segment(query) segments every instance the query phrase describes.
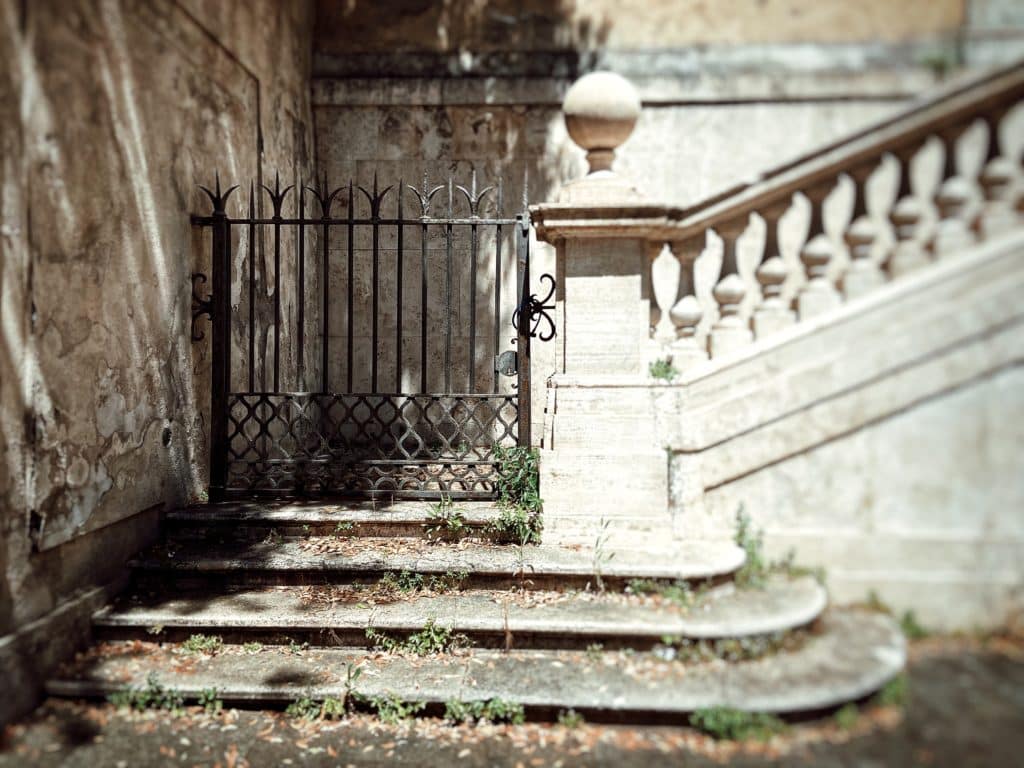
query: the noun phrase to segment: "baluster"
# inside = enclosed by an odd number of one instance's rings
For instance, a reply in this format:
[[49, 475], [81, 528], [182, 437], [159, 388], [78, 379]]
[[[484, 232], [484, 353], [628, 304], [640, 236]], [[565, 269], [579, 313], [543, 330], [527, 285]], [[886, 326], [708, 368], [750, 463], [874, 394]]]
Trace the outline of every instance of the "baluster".
[[973, 242], [974, 238], [964, 214], [971, 197], [971, 186], [967, 180], [958, 173], [956, 156], [957, 142], [968, 126], [960, 125], [947, 129], [940, 134], [945, 154], [942, 180], [935, 194], [934, 201], [938, 210], [939, 218], [931, 242], [931, 249], [937, 258], [942, 258]]
[[778, 224], [782, 216], [792, 203], [788, 199], [763, 209], [760, 213], [765, 222], [765, 242], [761, 261], [755, 274], [757, 280], [761, 287], [762, 301], [753, 313], [752, 326], [755, 338], [761, 339], [794, 324], [795, 320], [794, 312], [781, 299], [782, 287], [789, 273], [789, 269], [782, 257], [778, 237]]
[[740, 308], [747, 291], [746, 285], [738, 270], [736, 246], [739, 237], [747, 227], [747, 220], [741, 220], [729, 223], [716, 229], [723, 242], [723, 257], [720, 279], [712, 291], [715, 300], [719, 306], [719, 317], [712, 327], [709, 339], [709, 351], [712, 357], [718, 357], [741, 347], [751, 342], [753, 338], [752, 332], [740, 317]]
[[674, 301], [676, 296], [672, 296], [667, 299], [662, 295], [667, 287], [664, 283], [662, 272], [666, 260], [671, 259], [671, 255], [666, 245], [657, 241], [648, 241], [647, 246], [648, 268], [643, 280], [650, 283], [647, 292], [650, 297], [649, 304], [649, 325], [652, 337], [659, 347], [666, 345], [675, 339], [671, 324], [667, 322], [666, 314], [662, 309], [663, 299], [668, 307], [672, 305], [668, 303]]
[[895, 232], [896, 240], [885, 263], [885, 268], [890, 278], [894, 278], [914, 270], [929, 262], [919, 236], [920, 223], [924, 212], [922, 202], [913, 192], [911, 181], [911, 162], [921, 146], [913, 145], [896, 150], [895, 155], [899, 163], [900, 181], [896, 200], [889, 217]]
[[671, 249], [679, 263], [679, 275], [677, 299], [668, 314], [676, 331], [676, 338], [671, 347], [672, 364], [679, 370], [684, 370], [708, 359], [707, 350], [698, 343], [696, 335], [698, 326], [703, 316], [703, 311], [696, 296], [695, 264], [704, 247], [706, 235], [672, 244]]
[[804, 193], [810, 202], [810, 222], [807, 239], [800, 253], [800, 259], [804, 267], [807, 281], [799, 293], [797, 301], [797, 309], [800, 320], [805, 320], [839, 306], [840, 296], [830, 280], [828, 274], [829, 266], [833, 257], [834, 247], [824, 230], [823, 204], [832, 189], [833, 184], [831, 180], [808, 190]]
[[1018, 217], [1012, 199], [1012, 185], [1015, 170], [1012, 162], [1001, 154], [999, 135], [999, 124], [1006, 111], [1000, 111], [987, 114], [985, 120], [988, 130], [988, 147], [985, 164], [979, 177], [979, 183], [983, 192], [984, 202], [973, 224], [974, 231], [982, 238], [988, 238], [1013, 227]]
[[865, 163], [851, 170], [849, 174], [855, 184], [854, 205], [850, 223], [843, 237], [850, 251], [851, 262], [842, 279], [842, 286], [844, 297], [847, 301], [865, 294], [884, 283], [884, 277], [878, 265], [872, 258], [872, 252], [877, 233], [877, 226], [870, 216], [867, 207], [867, 183], [875, 170], [875, 163]]

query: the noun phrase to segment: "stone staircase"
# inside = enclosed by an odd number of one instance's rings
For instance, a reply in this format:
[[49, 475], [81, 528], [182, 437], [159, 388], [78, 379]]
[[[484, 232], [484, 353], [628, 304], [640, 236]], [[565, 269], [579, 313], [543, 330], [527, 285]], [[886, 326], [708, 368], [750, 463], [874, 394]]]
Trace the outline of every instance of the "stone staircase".
[[[211, 688], [229, 705], [280, 708], [298, 699], [390, 698], [424, 704], [423, 713], [439, 714], [446, 702], [499, 699], [522, 704], [529, 718], [552, 719], [569, 708], [594, 721], [681, 723], [696, 709], [726, 707], [788, 715], [826, 710], [870, 695], [901, 671], [906, 657], [902, 634], [888, 617], [860, 611], [828, 609], [825, 589], [812, 576], [781, 568], [765, 575], [759, 587], [746, 586], [745, 550], [729, 541], [688, 542], [668, 557], [546, 545], [501, 545], [488, 542], [481, 529], [498, 511], [484, 503], [462, 504], [470, 538], [439, 544], [424, 535], [430, 504], [403, 503], [377, 509], [365, 504], [300, 504], [246, 503], [184, 509], [166, 514], [163, 543], [134, 560], [131, 588], [93, 618], [94, 643], [46, 684], [50, 695], [99, 698], [155, 680], [192, 701]], [[440, 652], [417, 656], [410, 648]]]

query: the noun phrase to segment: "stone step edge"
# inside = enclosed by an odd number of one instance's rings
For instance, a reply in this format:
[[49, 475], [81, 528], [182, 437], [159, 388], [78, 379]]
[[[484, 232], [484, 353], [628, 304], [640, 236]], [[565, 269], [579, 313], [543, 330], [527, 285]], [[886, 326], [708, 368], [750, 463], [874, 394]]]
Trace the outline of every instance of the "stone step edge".
[[[553, 562], [526, 558], [522, 561], [491, 565], [483, 562], [469, 563], [455, 559], [448, 561], [426, 559], [418, 554], [382, 553], [373, 560], [354, 561], [343, 555], [290, 555], [286, 553], [272, 553], [258, 558], [201, 556], [171, 560], [155, 557], [135, 557], [128, 562], [129, 567], [144, 571], [172, 571], [193, 574], [232, 572], [295, 572], [323, 574], [333, 572], [363, 575], [405, 570], [425, 574], [442, 574], [455, 570], [468, 570], [470, 578], [475, 576], [535, 579], [547, 577], [596, 579], [593, 564], [581, 558], [578, 562]], [[728, 576], [743, 566], [746, 558], [744, 550], [734, 544], [715, 543], [719, 550], [716, 560], [689, 567], [686, 562], [660, 563], [650, 556], [647, 561], [624, 564], [626, 558], [613, 558], [601, 567], [601, 577], [607, 579], [697, 580]], [[444, 545], [438, 545], [434, 552], [444, 551]], [[481, 552], [467, 552], [480, 558]]]
[[[307, 508], [297, 505], [276, 509], [253, 504], [234, 508], [228, 507], [186, 508], [169, 511], [164, 514], [163, 521], [178, 527], [189, 524], [198, 526], [232, 524], [239, 525], [255, 525], [271, 527], [277, 525], [328, 525], [349, 522], [355, 524], [382, 525], [423, 524], [431, 521], [430, 512], [437, 504], [422, 502], [375, 509], [355, 508], [348, 504], [345, 508], [331, 509], [331, 504], [311, 505]], [[487, 502], [473, 502], [462, 505], [453, 502], [453, 509], [458, 511], [469, 525], [485, 525], [502, 513], [499, 504]]]
[[[670, 697], [643, 698], [646, 692], [638, 688], [631, 692], [635, 702], [629, 705], [624, 695], [596, 704], [594, 698], [609, 695], [601, 689], [559, 690], [543, 694], [534, 686], [516, 692], [511, 686], [493, 683], [467, 690], [461, 681], [442, 693], [423, 689], [418, 683], [422, 659], [413, 659], [397, 673], [406, 675], [405, 688], [377, 680], [376, 690], [366, 684], [373, 680], [361, 675], [353, 690], [368, 696], [388, 694], [403, 700], [438, 706], [453, 698], [474, 701], [498, 697], [522, 704], [527, 710], [553, 712], [571, 708], [583, 713], [616, 713], [636, 722], [689, 713], [699, 708], [724, 707], [786, 715], [827, 710], [868, 697], [902, 672], [906, 663], [906, 641], [890, 617], [864, 613], [858, 618], [832, 616], [826, 620], [826, 631], [800, 649], [749, 662], [712, 662], [688, 668], [682, 681], [700, 671], [694, 690], [684, 691], [674, 688]], [[316, 700], [345, 697], [345, 682], [289, 687], [285, 684], [235, 683], [218, 687], [219, 698], [233, 704], [283, 706], [301, 695]], [[79, 698], [100, 698], [144, 683], [146, 674], [157, 670], [140, 668], [132, 681], [118, 682], [55, 677], [47, 681], [44, 687], [49, 695]], [[206, 679], [179, 680], [167, 675], [159, 678], [164, 685], [171, 685], [191, 701], [211, 686]], [[831, 659], [845, 648], [846, 657], [839, 660], [831, 678], [814, 666], [824, 658]], [[475, 655], [485, 667], [489, 658], [501, 659], [500, 652], [479, 651], [468, 655], [467, 666]], [[337, 652], [339, 666], [360, 662], [360, 658], [346, 652]], [[551, 652], [525, 652], [538, 659]], [[706, 683], [716, 677], [718, 692]], [[864, 630], [873, 640], [865, 646]]]
[[[568, 645], [573, 636], [588, 639], [659, 639], [668, 634], [697, 640], [754, 636], [789, 631], [812, 624], [828, 606], [827, 590], [811, 577], [795, 579], [780, 577], [770, 587], [783, 593], [792, 583], [792, 590], [804, 601], [782, 611], [741, 620], [713, 619], [715, 607], [742, 599], [731, 589], [715, 588], [705, 607], [694, 607], [700, 614], [682, 613], [675, 617], [652, 607], [650, 620], [625, 619], [611, 605], [606, 620], [583, 619], [570, 611], [559, 621], [557, 603], [535, 606], [513, 606], [506, 621], [503, 606], [496, 602], [470, 617], [462, 616], [444, 617], [428, 608], [432, 601], [444, 608], [445, 600], [426, 596], [415, 597], [412, 615], [403, 617], [394, 609], [395, 603], [359, 608], [358, 604], [329, 606], [312, 612], [282, 611], [263, 619], [270, 611], [264, 608], [253, 615], [200, 615], [155, 609], [141, 615], [107, 606], [93, 615], [93, 624], [99, 628], [145, 631], [155, 626], [176, 630], [193, 630], [197, 633], [252, 635], [325, 634], [333, 631], [363, 633], [369, 626], [382, 631], [406, 634], [422, 630], [429, 619], [461, 634], [500, 636], [508, 632], [516, 636], [563, 637]], [[453, 599], [473, 593], [468, 590], [456, 594]], [[548, 614], [537, 617], [529, 615], [532, 610]], [[374, 615], [374, 609], [382, 609], [383, 616]], [[635, 606], [630, 608], [633, 613], [644, 608]], [[810, 599], [799, 590], [811, 591]]]

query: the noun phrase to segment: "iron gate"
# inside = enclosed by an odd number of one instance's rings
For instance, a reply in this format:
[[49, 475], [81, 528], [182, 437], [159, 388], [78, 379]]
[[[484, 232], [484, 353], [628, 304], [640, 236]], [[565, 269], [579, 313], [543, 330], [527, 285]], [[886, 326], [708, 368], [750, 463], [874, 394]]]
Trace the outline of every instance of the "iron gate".
[[[375, 175], [370, 189], [350, 183], [339, 188], [250, 184], [246, 216], [230, 216], [227, 203], [236, 185], [222, 192], [218, 176], [213, 191], [203, 187], [213, 206], [212, 214], [192, 221], [212, 233], [212, 295], [199, 296], [204, 274], [193, 274], [193, 340], [203, 338], [195, 323], [205, 313], [212, 321], [210, 498], [261, 495], [308, 495], [377, 498], [492, 498], [498, 448], [530, 444], [530, 337], [537, 334], [542, 302], [530, 295], [528, 219], [525, 191], [520, 212], [506, 216], [501, 183], [478, 190], [475, 171], [468, 187], [449, 182], [418, 189], [402, 182], [380, 189]], [[270, 216], [257, 214], [265, 202]]]

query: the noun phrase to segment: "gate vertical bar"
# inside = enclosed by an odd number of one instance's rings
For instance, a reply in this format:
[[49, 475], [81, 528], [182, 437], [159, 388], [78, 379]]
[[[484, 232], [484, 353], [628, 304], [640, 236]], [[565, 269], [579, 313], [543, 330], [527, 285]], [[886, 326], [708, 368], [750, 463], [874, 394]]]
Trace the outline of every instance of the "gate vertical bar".
[[212, 218], [212, 270], [211, 321], [212, 330], [211, 353], [210, 477], [209, 499], [214, 502], [223, 500], [227, 483], [228, 426], [228, 397], [230, 386], [230, 306], [231, 284], [230, 255], [230, 224], [224, 208], [227, 194], [221, 196], [218, 179], [217, 191]]
[[[476, 393], [475, 367], [476, 361], [476, 324], [477, 278], [478, 242], [478, 225], [474, 222], [471, 226], [471, 252], [469, 304], [469, 383], [467, 393]], [[471, 218], [477, 219], [475, 209]]]
[[354, 210], [353, 185], [350, 179], [348, 194], [347, 245], [347, 392], [353, 392], [353, 364], [354, 352], [353, 347], [354, 341], [353, 330], [354, 315], [353, 311], [354, 291], [354, 223], [353, 218]]
[[255, 279], [256, 275], [255, 270], [256, 251], [255, 246], [256, 227], [254, 223], [255, 217], [255, 198], [254, 185], [251, 181], [250, 188], [248, 237], [248, 299], [249, 303], [248, 348], [249, 367], [248, 376], [248, 389], [250, 393], [255, 391], [255, 343], [256, 335], [255, 312]]
[[325, 175], [323, 185], [324, 194], [321, 200], [322, 230], [321, 240], [322, 254], [322, 288], [321, 310], [322, 314], [321, 375], [321, 392], [326, 393], [330, 391], [329, 386], [329, 324], [330, 248], [329, 244], [330, 228], [328, 221], [329, 215], [330, 199]]
[[279, 380], [280, 374], [281, 299], [280, 290], [281, 249], [280, 230], [281, 213], [279, 202], [275, 200], [274, 214], [273, 218], [274, 236], [274, 353], [273, 392], [280, 392]]
[[404, 181], [400, 179], [398, 187], [397, 216], [399, 221], [397, 233], [396, 293], [396, 345], [395, 394], [402, 392], [402, 335], [403, 325], [402, 321], [403, 279], [403, 239], [404, 227], [402, 198], [404, 185]]
[[452, 330], [452, 272], [453, 226], [450, 220], [453, 215], [453, 188], [451, 176], [449, 177], [448, 188], [448, 219], [445, 230], [446, 238], [445, 285], [445, 335], [444, 358], [444, 394], [451, 394], [451, 352]]
[[372, 298], [371, 347], [371, 392], [378, 393], [378, 341], [379, 319], [379, 231], [380, 225], [377, 172], [374, 173], [373, 199], [371, 206], [372, 230]]
[[[421, 372], [420, 381], [421, 393], [427, 393], [427, 328], [428, 306], [428, 224], [424, 221], [421, 228], [421, 301], [420, 305], [421, 323], [420, 353], [421, 363]], [[426, 210], [424, 210], [423, 219], [426, 219]]]
[[[499, 222], [496, 226], [495, 242], [496, 246], [494, 296], [493, 354], [495, 358], [500, 354], [500, 338], [502, 326], [501, 317], [501, 287], [502, 271], [501, 267], [502, 251], [502, 226]], [[498, 219], [503, 218], [503, 188], [502, 181], [499, 177], [498, 181], [496, 214]], [[493, 393], [497, 394], [499, 390], [499, 373], [496, 366], [492, 366], [493, 370]]]
[[297, 230], [298, 244], [298, 287], [297, 350], [298, 388], [302, 391], [306, 390], [304, 343], [305, 305], [305, 270], [304, 237], [305, 228], [304, 221], [304, 188], [301, 184], [297, 184], [299, 191], [299, 205]]
[[531, 316], [529, 258], [529, 220], [526, 213], [516, 215], [516, 243], [517, 261], [518, 307], [517, 367], [518, 371], [518, 415], [519, 445], [529, 447], [531, 443], [531, 392], [530, 369], [530, 350], [532, 321]]

